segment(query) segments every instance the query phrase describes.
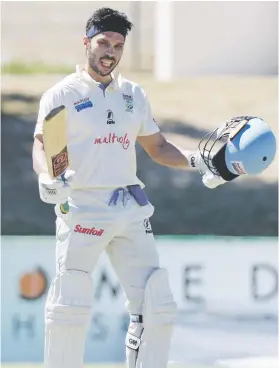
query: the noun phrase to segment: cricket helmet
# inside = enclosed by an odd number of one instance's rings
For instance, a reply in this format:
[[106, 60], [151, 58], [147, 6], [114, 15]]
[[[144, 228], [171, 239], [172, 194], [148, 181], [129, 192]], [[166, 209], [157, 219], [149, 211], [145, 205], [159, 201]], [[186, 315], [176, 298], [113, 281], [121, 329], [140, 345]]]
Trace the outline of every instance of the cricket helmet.
[[260, 174], [271, 164], [275, 156], [276, 150], [276, 140], [274, 135], [269, 126], [261, 118], [249, 116], [234, 117], [202, 138], [199, 144], [199, 150], [203, 160], [208, 169], [214, 174], [220, 176], [226, 181], [230, 181], [241, 175], [247, 174], [252, 175]]

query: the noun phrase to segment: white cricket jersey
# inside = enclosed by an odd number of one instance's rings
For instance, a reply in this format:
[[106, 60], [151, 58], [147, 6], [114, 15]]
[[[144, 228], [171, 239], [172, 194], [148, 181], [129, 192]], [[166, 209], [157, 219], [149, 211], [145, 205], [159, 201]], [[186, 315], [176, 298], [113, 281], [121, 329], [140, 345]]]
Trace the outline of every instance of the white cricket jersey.
[[145, 136], [157, 133], [159, 129], [153, 118], [146, 94], [140, 86], [120, 76], [114, 79], [104, 91], [99, 83], [93, 80], [85, 70], [77, 66], [76, 72], [68, 76], [49, 90], [42, 96], [37, 123], [34, 135], [43, 133], [43, 121], [52, 109], [64, 105], [66, 109], [67, 143], [70, 166], [76, 173], [71, 184], [72, 189], [80, 189], [104, 187], [110, 188], [136, 184], [144, 185], [137, 177], [136, 173], [137, 169], [135, 144], [138, 136]]

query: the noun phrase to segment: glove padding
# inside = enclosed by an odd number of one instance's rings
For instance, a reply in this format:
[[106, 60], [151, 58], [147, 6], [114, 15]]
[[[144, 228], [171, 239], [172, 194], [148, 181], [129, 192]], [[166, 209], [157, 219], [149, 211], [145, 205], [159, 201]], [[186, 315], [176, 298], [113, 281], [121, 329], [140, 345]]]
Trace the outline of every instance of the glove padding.
[[205, 186], [210, 189], [213, 189], [222, 184], [226, 183], [226, 181], [221, 177], [214, 174], [208, 170], [205, 174], [202, 175], [202, 181]]
[[40, 199], [44, 202], [50, 204], [58, 204], [67, 202], [70, 192], [70, 188], [68, 183], [72, 178], [75, 172], [71, 170], [67, 170], [60, 178], [52, 179], [48, 173], [41, 173], [38, 178], [39, 186], [39, 191]]

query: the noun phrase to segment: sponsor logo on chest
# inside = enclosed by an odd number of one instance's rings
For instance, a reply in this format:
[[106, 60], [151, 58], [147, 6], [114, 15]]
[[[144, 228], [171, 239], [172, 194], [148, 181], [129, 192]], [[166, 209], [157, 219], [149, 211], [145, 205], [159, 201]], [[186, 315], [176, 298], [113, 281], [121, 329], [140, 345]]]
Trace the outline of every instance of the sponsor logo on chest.
[[81, 112], [80, 111], [85, 109], [88, 108], [92, 108], [93, 106], [92, 102], [90, 101], [89, 97], [85, 97], [87, 98], [84, 98], [78, 101], [74, 102], [74, 106], [77, 112]]
[[110, 133], [106, 136], [96, 137], [94, 143], [95, 144], [101, 145], [102, 144], [121, 144], [124, 150], [128, 149], [129, 145], [130, 145], [130, 141], [128, 137], [128, 135], [126, 132], [123, 136], [119, 136], [114, 133]]
[[107, 110], [107, 124], [110, 125], [115, 124], [114, 115], [112, 111], [113, 110]]

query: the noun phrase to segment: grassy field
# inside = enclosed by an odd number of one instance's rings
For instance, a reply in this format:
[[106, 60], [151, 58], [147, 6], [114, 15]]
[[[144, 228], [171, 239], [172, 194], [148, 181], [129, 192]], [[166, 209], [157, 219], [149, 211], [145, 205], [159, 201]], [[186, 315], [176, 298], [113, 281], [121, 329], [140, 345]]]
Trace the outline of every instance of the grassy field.
[[46, 64], [42, 62], [24, 63], [16, 60], [9, 63], [4, 63], [2, 66], [1, 73], [4, 74], [20, 75], [24, 75], [51, 74], [68, 74], [72, 73], [72, 68], [68, 66], [64, 65], [52, 65]]

